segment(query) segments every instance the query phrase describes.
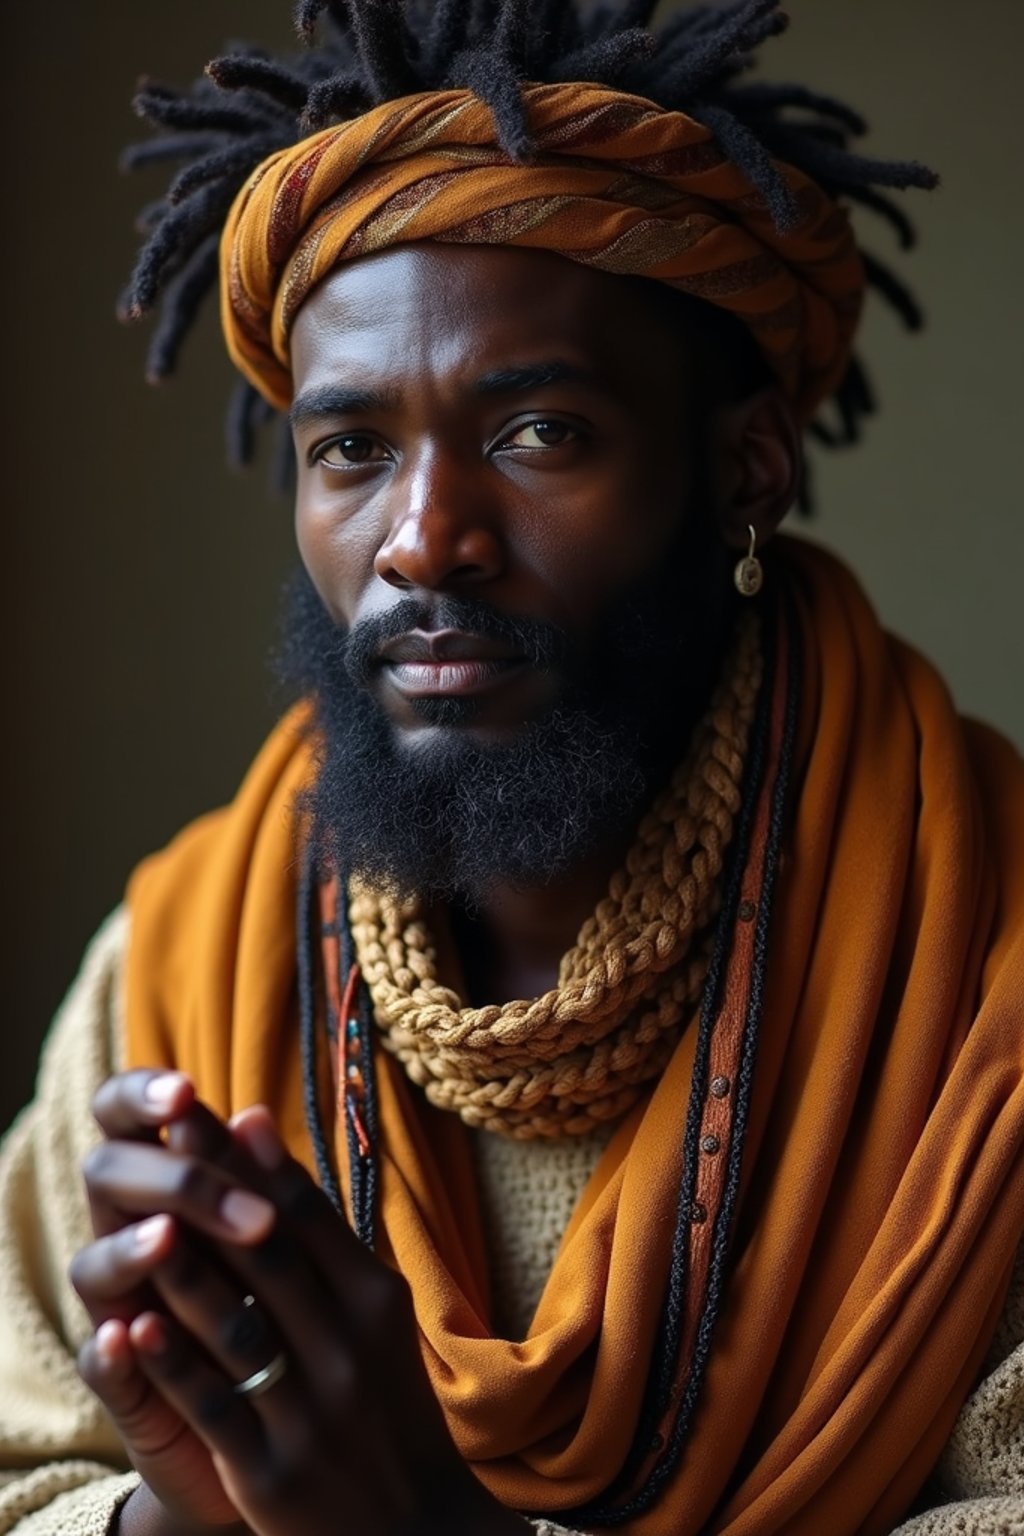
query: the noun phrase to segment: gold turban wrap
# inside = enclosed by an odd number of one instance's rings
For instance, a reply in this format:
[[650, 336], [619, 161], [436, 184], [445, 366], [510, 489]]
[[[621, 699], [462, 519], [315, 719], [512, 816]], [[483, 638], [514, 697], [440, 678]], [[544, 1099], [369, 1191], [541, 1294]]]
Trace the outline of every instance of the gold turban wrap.
[[229, 351], [238, 368], [275, 407], [286, 409], [292, 395], [288, 337], [297, 312], [311, 290], [339, 264], [413, 241], [512, 246], [549, 251], [606, 272], [650, 277], [729, 311], [747, 325], [802, 420], [807, 420], [844, 375], [863, 297], [864, 274], [846, 212], [809, 178], [789, 165], [780, 166], [798, 209], [795, 226], [779, 231], [763, 198], [719, 148], [710, 130], [682, 113], [664, 110], [643, 99], [589, 84], [527, 86], [523, 94], [538, 153], [529, 164], [514, 163], [498, 144], [492, 111], [468, 90], [430, 92], [387, 103], [353, 120], [317, 133], [265, 160], [237, 196], [222, 241], [222, 317]]

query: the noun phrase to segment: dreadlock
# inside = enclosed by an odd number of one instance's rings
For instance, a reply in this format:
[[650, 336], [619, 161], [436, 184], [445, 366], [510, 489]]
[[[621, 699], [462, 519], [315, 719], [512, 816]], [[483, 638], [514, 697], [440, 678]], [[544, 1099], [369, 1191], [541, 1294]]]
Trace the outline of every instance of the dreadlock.
[[[585, 80], [633, 93], [703, 123], [764, 199], [780, 232], [792, 227], [799, 215], [776, 159], [795, 165], [835, 198], [866, 207], [891, 227], [904, 250], [914, 243], [914, 228], [889, 191], [935, 187], [938, 177], [917, 162], [877, 160], [855, 152], [850, 145], [867, 130], [863, 118], [846, 104], [801, 86], [743, 80], [758, 47], [789, 24], [777, 0], [737, 0], [693, 5], [651, 30], [659, 0], [606, 0], [584, 11], [581, 0], [297, 0], [294, 18], [304, 49], [281, 61], [245, 44], [210, 62], [203, 76], [184, 92], [144, 80], [133, 105], [139, 115], [159, 130], [158, 136], [127, 148], [121, 160], [127, 170], [170, 161], [182, 164], [163, 199], [145, 208], [140, 227], [146, 238], [120, 309], [130, 319], [161, 309], [147, 364], [147, 377], [157, 382], [173, 372], [184, 340], [217, 276], [217, 236], [231, 203], [253, 169], [267, 156], [314, 132], [409, 92], [469, 88], [492, 110], [500, 144], [513, 160], [526, 161], [535, 153], [520, 85]], [[834, 395], [834, 421], [815, 421], [811, 434], [831, 447], [855, 442], [876, 402], [863, 367], [855, 357]], [[251, 462], [261, 427], [275, 416], [250, 383], [239, 384], [228, 415], [229, 454], [238, 465]], [[922, 324], [919, 306], [899, 278], [876, 258], [863, 252], [868, 282], [912, 330]], [[288, 478], [286, 449], [277, 456]]]

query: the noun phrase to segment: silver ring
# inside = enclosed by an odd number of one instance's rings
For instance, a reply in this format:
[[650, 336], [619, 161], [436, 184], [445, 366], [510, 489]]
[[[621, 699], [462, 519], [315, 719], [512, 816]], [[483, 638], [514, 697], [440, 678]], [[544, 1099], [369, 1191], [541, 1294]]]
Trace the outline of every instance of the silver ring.
[[234, 1385], [234, 1393], [244, 1396], [257, 1396], [267, 1391], [285, 1375], [288, 1365], [287, 1355], [282, 1351], [271, 1360], [267, 1365], [244, 1380]]

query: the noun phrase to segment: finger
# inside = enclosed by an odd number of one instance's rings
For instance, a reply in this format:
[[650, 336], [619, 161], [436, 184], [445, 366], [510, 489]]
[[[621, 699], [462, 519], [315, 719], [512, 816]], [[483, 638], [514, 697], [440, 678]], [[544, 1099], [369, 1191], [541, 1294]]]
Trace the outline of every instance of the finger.
[[256, 1471], [266, 1460], [268, 1443], [260, 1420], [244, 1397], [239, 1396], [222, 1370], [210, 1361], [201, 1348], [175, 1321], [147, 1311], [132, 1323], [129, 1335], [140, 1370], [210, 1450], [234, 1464]]
[[94, 1116], [107, 1138], [157, 1141], [161, 1128], [185, 1113], [194, 1101], [195, 1089], [190, 1079], [183, 1072], [136, 1069], [109, 1077], [96, 1092], [92, 1106]]
[[373, 1276], [382, 1266], [339, 1215], [329, 1198], [302, 1165], [288, 1153], [278, 1134], [271, 1112], [264, 1105], [257, 1105], [236, 1115], [231, 1123], [234, 1134], [247, 1148], [264, 1173], [264, 1190], [292, 1231], [327, 1276], [335, 1277], [338, 1266], [343, 1265], [348, 1276]]
[[[252, 1377], [277, 1357], [284, 1347], [282, 1338], [269, 1321], [266, 1311], [235, 1275], [219, 1266], [208, 1252], [181, 1233], [177, 1242], [154, 1272], [154, 1288], [167, 1312], [197, 1341], [233, 1385]], [[278, 1440], [299, 1422], [303, 1405], [299, 1399], [300, 1375], [294, 1370], [286, 1382], [252, 1402]]]
[[[262, 1181], [259, 1168], [223, 1122], [204, 1104], [194, 1098], [192, 1085], [179, 1074], [164, 1074], [165, 1078], [173, 1078], [175, 1093], [182, 1081], [188, 1085], [187, 1106], [175, 1119], [164, 1127], [165, 1136], [162, 1143], [157, 1133], [154, 1139], [139, 1135], [130, 1139], [148, 1141], [152, 1145], [166, 1145], [170, 1151], [217, 1164], [240, 1183], [258, 1188]], [[94, 1230], [99, 1236], [118, 1230], [125, 1222], [125, 1214], [109, 1204], [94, 1191], [89, 1191]], [[108, 1122], [113, 1128], [117, 1123], [112, 1117]], [[155, 1079], [151, 1073], [148, 1079], [151, 1086]]]
[[139, 1367], [126, 1324], [116, 1319], [105, 1323], [80, 1349], [77, 1362], [79, 1374], [104, 1405], [126, 1446], [138, 1457], [161, 1455], [180, 1437], [184, 1428], [180, 1416], [162, 1396]]
[[241, 1283], [256, 1296], [285, 1343], [286, 1353], [318, 1394], [333, 1400], [353, 1375], [354, 1361], [413, 1338], [408, 1287], [400, 1276], [377, 1260], [356, 1238], [305, 1169], [287, 1154], [276, 1134], [269, 1111], [260, 1106], [244, 1112], [231, 1123], [266, 1170], [267, 1191], [279, 1210], [279, 1223], [266, 1242], [249, 1248], [221, 1247], [222, 1258], [238, 1275]]
[[[160, 1140], [161, 1129], [177, 1116], [186, 1113], [194, 1098], [194, 1086], [184, 1073], [137, 1069], [110, 1077], [98, 1089], [92, 1101], [93, 1115], [106, 1137], [157, 1144]], [[124, 1224], [124, 1215], [89, 1189], [88, 1195], [93, 1231], [99, 1236], [114, 1232]]]
[[186, 1114], [167, 1128], [166, 1143], [170, 1150], [181, 1155], [190, 1156], [215, 1165], [244, 1187], [266, 1195], [266, 1179], [264, 1171], [243, 1142], [233, 1134], [229, 1125], [197, 1099]]
[[249, 1189], [241, 1188], [224, 1171], [197, 1158], [174, 1153], [165, 1147], [109, 1140], [92, 1149], [82, 1163], [90, 1199], [129, 1217], [168, 1213], [179, 1217], [213, 1238], [232, 1243], [255, 1243], [266, 1237], [277, 1217], [272, 1203]]
[[259, 1183], [259, 1169], [244, 1147], [232, 1134], [227, 1124], [222, 1120], [205, 1104], [196, 1099], [185, 1114], [167, 1127], [166, 1138], [167, 1146], [176, 1153], [196, 1157], [204, 1161], [217, 1164], [243, 1183]]
[[75, 1254], [68, 1270], [71, 1283], [83, 1302], [95, 1327], [110, 1319], [129, 1321], [139, 1312], [153, 1305], [153, 1296], [146, 1284], [155, 1266], [171, 1252], [174, 1240], [174, 1222], [167, 1215], [158, 1215], [101, 1238]]

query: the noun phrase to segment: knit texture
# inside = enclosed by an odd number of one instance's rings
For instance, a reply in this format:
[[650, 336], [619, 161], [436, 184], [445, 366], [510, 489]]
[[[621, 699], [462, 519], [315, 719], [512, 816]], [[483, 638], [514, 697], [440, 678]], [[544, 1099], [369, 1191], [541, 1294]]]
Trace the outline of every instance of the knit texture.
[[21, 1478], [0, 1496], [0, 1530], [16, 1532], [16, 1536], [94, 1536], [106, 1536], [113, 1518], [140, 1481], [135, 1472], [113, 1475], [107, 1467], [86, 1460], [46, 1464]]
[[[1024, 1502], [1019, 1496], [980, 1498], [939, 1507], [921, 1515], [902, 1526], [896, 1536], [1024, 1536]], [[557, 1527], [548, 1527], [547, 1536], [563, 1536]]]
[[613, 1126], [604, 1126], [584, 1136], [542, 1142], [522, 1141], [482, 1134], [476, 1136], [475, 1149], [489, 1255], [492, 1290], [492, 1325], [495, 1332], [516, 1341], [525, 1339], [572, 1212], [612, 1134]]
[[[97, 936], [53, 1028], [43, 1055], [36, 1100], [11, 1128], [0, 1162], [0, 1365], [0, 1536], [105, 1536], [115, 1512], [137, 1483], [110, 1420], [75, 1371], [74, 1356], [90, 1325], [65, 1276], [70, 1256], [90, 1238], [90, 1228], [79, 1167], [83, 1154], [99, 1137], [88, 1108], [96, 1086], [121, 1063], [120, 984], [129, 929], [124, 913], [116, 913]], [[963, 1409], [937, 1471], [940, 1506], [905, 1523], [894, 1536], [1024, 1536], [1024, 1267], [1019, 1264], [985, 1378]], [[576, 1142], [571, 1157], [559, 1143], [525, 1143], [478, 1136], [481, 1191], [495, 1238], [495, 1279], [510, 1326], [525, 1332], [558, 1239], [601, 1148], [601, 1134]], [[552, 1523], [535, 1521], [540, 1536], [580, 1536]]]
[[100, 1137], [89, 1108], [93, 1091], [117, 1066], [120, 1031], [120, 978], [127, 933], [126, 914], [116, 912], [95, 939], [43, 1051], [35, 1101], [18, 1118], [8, 1134], [0, 1166], [0, 1338], [0, 1462], [5, 1480], [0, 1489], [0, 1536], [104, 1536], [113, 1514], [139, 1480], [128, 1468], [123, 1447], [102, 1406], [76, 1373], [75, 1354], [90, 1331], [88, 1316], [65, 1277], [71, 1256], [92, 1237], [80, 1171], [83, 1155]]

